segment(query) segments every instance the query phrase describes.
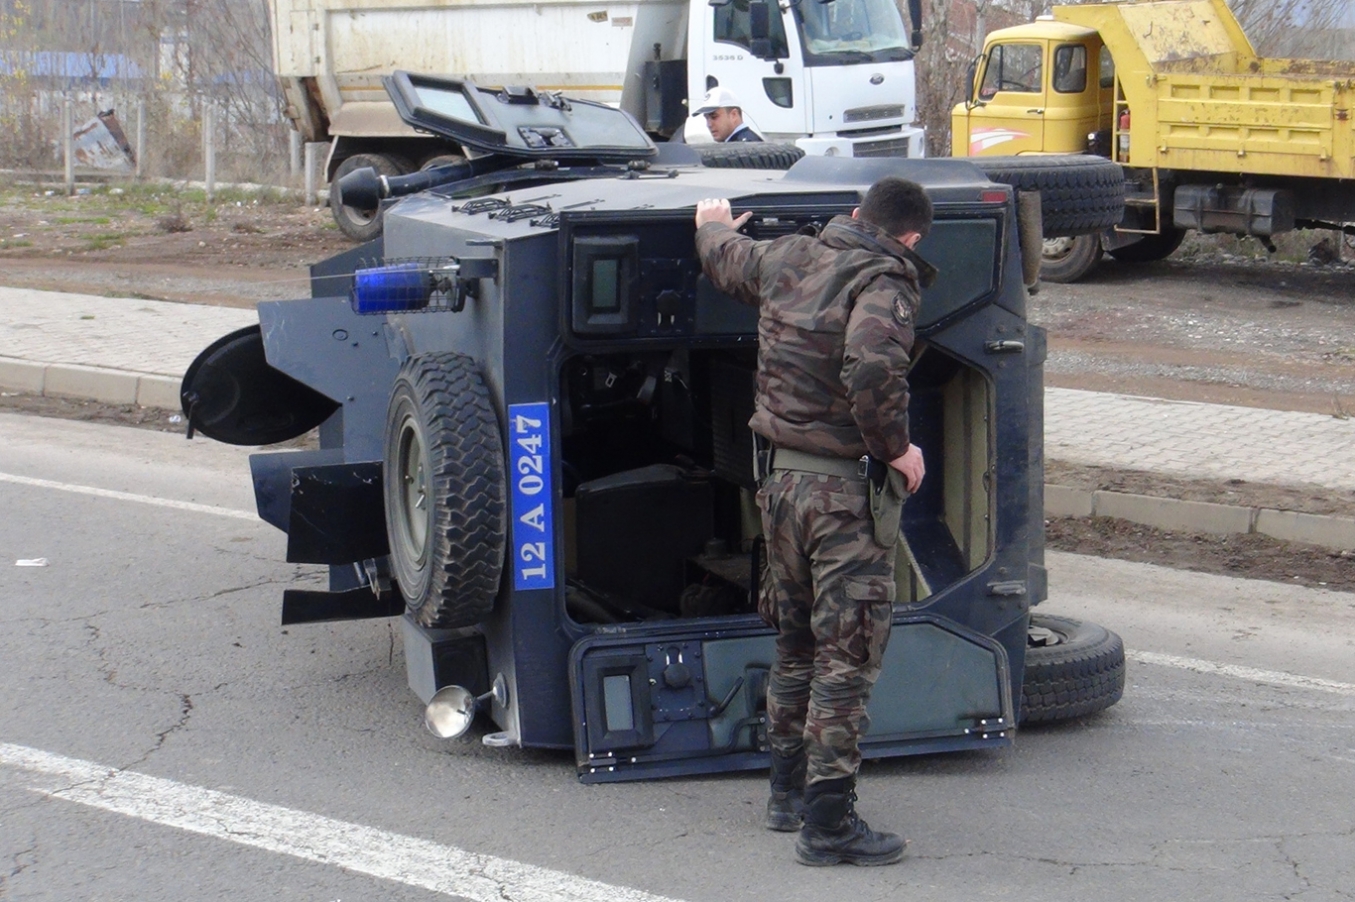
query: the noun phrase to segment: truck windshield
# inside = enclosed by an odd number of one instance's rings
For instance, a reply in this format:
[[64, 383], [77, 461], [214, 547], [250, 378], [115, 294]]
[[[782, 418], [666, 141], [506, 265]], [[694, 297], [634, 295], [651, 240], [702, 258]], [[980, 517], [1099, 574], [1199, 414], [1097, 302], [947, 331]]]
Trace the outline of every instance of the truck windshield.
[[801, 37], [806, 65], [815, 66], [847, 65], [856, 63], [898, 61], [912, 58], [903, 18], [893, 0], [804, 0], [792, 6]]

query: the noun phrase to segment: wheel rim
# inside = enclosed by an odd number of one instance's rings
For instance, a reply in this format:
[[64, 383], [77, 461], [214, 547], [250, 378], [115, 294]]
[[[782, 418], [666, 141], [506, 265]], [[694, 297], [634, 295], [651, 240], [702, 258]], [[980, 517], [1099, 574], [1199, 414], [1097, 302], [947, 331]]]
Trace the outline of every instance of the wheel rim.
[[431, 501], [422, 435], [413, 419], [407, 417], [400, 424], [397, 465], [400, 482], [398, 495], [399, 507], [399, 533], [406, 557], [418, 570], [426, 565], [431, 518]]
[[364, 211], [352, 206], [344, 205], [344, 209], [349, 217], [354, 223], [364, 226], [369, 224], [375, 219], [377, 214], [375, 210], [368, 211]]
[[1072, 252], [1074, 245], [1074, 239], [1070, 237], [1059, 237], [1043, 239], [1042, 253], [1043, 259], [1047, 261], [1058, 261], [1064, 259]]
[[1032, 624], [1028, 628], [1028, 638], [1027, 647], [1049, 647], [1058, 645], [1063, 643], [1063, 636], [1050, 628]]

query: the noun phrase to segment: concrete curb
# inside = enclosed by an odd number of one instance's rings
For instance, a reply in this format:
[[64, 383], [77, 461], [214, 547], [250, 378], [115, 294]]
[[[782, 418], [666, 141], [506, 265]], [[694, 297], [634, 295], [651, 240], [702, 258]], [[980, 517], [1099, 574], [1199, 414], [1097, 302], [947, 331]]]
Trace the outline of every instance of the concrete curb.
[[181, 378], [162, 375], [130, 372], [97, 367], [65, 364], [44, 364], [10, 358], [0, 358], [0, 390], [27, 392], [52, 397], [76, 398], [112, 404], [132, 404], [176, 410], [180, 409], [179, 391]]
[[[1057, 485], [1046, 485], [1044, 491], [1046, 517], [1113, 517], [1165, 530], [1219, 534], [1261, 534], [1278, 540], [1311, 544], [1338, 550], [1355, 550], [1355, 519], [1282, 510], [1245, 507], [1097, 490], [1092, 491]], [[44, 364], [0, 356], [0, 390], [85, 399], [114, 404], [131, 404], [180, 411], [180, 378], [66, 364]]]
[[1113, 517], [1164, 530], [1218, 534], [1261, 534], [1278, 540], [1316, 545], [1336, 550], [1355, 550], [1355, 519], [1343, 517], [1271, 509], [1236, 506], [1099, 490], [1091, 491], [1062, 486], [1045, 485], [1045, 513], [1047, 517]]

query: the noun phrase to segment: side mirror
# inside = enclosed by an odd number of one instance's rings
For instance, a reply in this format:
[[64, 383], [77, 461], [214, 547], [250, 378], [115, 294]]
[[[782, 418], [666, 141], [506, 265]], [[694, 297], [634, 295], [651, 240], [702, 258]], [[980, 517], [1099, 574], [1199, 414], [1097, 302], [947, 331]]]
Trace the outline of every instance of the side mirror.
[[984, 54], [980, 54], [972, 59], [967, 68], [967, 79], [968, 87], [965, 104], [968, 109], [972, 109], [983, 104], [983, 99], [979, 96], [980, 86], [978, 82], [981, 62]]
[[911, 27], [911, 33], [910, 37], [911, 49], [915, 52], [921, 49], [923, 42], [922, 11], [922, 0], [909, 0], [908, 4]]

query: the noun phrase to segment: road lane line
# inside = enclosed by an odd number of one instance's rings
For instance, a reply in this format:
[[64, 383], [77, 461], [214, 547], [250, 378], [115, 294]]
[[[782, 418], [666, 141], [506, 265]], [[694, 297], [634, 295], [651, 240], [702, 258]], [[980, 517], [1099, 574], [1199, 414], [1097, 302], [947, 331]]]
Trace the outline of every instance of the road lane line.
[[124, 771], [19, 745], [0, 743], [0, 765], [60, 779], [62, 783], [32, 788], [48, 796], [224, 840], [478, 902], [655, 902], [676, 902], [668, 898], [437, 843], [134, 772]]
[[1226, 664], [1159, 653], [1142, 651], [1126, 651], [1126, 658], [1139, 663], [1171, 667], [1188, 670], [1199, 673], [1221, 675], [1243, 680], [1301, 689], [1315, 690], [1355, 697], [1355, 684], [1334, 681], [1284, 672], [1263, 670], [1244, 666]]
[[257, 513], [253, 512], [123, 492], [22, 476], [0, 472], [0, 481], [29, 486], [70, 492], [125, 501], [129, 501], [174, 509], [254, 521], [260, 521]]

